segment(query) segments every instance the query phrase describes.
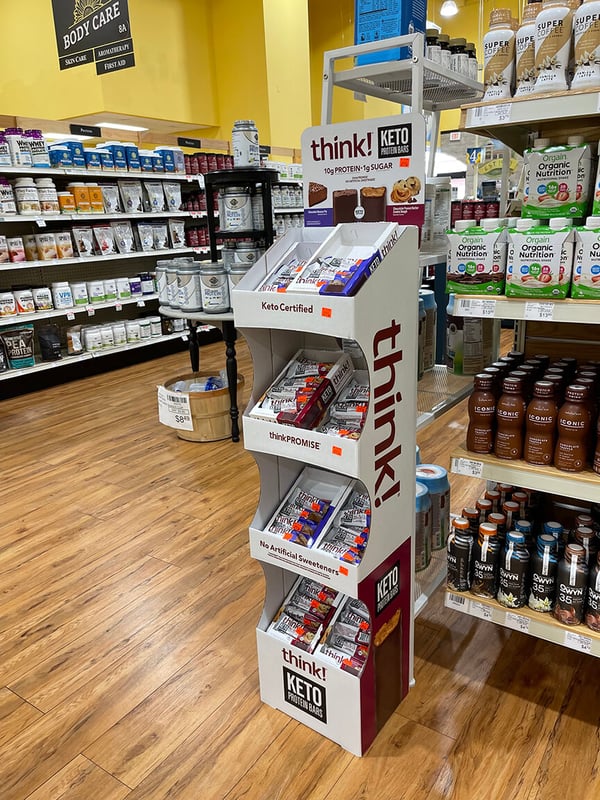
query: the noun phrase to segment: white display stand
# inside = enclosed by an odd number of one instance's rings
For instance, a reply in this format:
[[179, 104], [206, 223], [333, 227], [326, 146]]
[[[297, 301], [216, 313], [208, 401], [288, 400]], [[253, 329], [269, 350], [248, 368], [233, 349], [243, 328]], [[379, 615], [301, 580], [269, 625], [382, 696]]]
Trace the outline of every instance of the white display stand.
[[[254, 363], [254, 388], [244, 419], [245, 447], [254, 453], [261, 477], [261, 500], [250, 528], [251, 554], [262, 562], [267, 584], [265, 604], [257, 632], [261, 699], [330, 738], [357, 755], [362, 755], [407, 692], [413, 676], [413, 592], [415, 480], [414, 473], [416, 392], [417, 296], [419, 269], [416, 228], [397, 226], [398, 239], [377, 268], [354, 297], [258, 292], [254, 291], [297, 241], [318, 246], [333, 229], [295, 229], [278, 241], [239, 283], [233, 293], [234, 316], [251, 349]], [[353, 339], [362, 347], [370, 380], [371, 397], [362, 436], [355, 441], [251, 418], [248, 412], [299, 348], [339, 349], [341, 339]], [[288, 542], [264, 531], [273, 513], [307, 464], [361, 480], [370, 495], [372, 516], [369, 541], [360, 565], [347, 564], [326, 553]], [[371, 616], [372, 639], [367, 663], [360, 678], [333, 666], [330, 661], [288, 645], [265, 632], [298, 574], [317, 580], [365, 603]], [[349, 230], [367, 228], [365, 223], [343, 226]]]

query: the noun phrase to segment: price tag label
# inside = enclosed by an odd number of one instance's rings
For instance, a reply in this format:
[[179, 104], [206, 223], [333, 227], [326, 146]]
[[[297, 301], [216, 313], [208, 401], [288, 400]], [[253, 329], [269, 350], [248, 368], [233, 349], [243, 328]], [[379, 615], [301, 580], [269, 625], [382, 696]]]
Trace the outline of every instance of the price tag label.
[[44, 228], [46, 227], [46, 220], [42, 218], [36, 218], [36, 222], [39, 228]]
[[483, 478], [483, 462], [465, 458], [452, 458], [452, 463], [451, 468], [453, 473], [478, 478]]
[[551, 302], [525, 302], [525, 312], [524, 316], [525, 320], [552, 321], [555, 304]]
[[491, 607], [479, 601], [471, 600], [470, 603], [470, 611], [473, 616], [483, 619], [488, 621], [492, 619], [492, 611]]
[[463, 612], [467, 610], [467, 598], [459, 594], [455, 594], [451, 592], [446, 592], [445, 599], [445, 603], [446, 607]]
[[87, 307], [86, 305], [86, 310], [89, 317], [91, 317], [95, 315], [95, 309], [93, 306], [89, 305]]
[[507, 103], [485, 106], [468, 109], [467, 116], [467, 127], [471, 126], [476, 127], [488, 125], [493, 125], [506, 124], [511, 121], [512, 104]]
[[66, 315], [67, 319], [67, 320], [71, 321], [75, 320], [75, 313], [72, 311], [68, 311]]
[[189, 338], [187, 334], [183, 334], [182, 333], [181, 338], [184, 342], [187, 342]]
[[138, 300], [136, 305], [141, 308], [145, 307], [145, 301], [140, 299], [141, 300]]
[[570, 648], [586, 654], [591, 653], [592, 639], [589, 637], [570, 631], [565, 631], [564, 640], [564, 645]]
[[496, 309], [496, 300], [483, 298], [464, 298], [462, 297], [457, 299], [457, 310], [459, 315], [471, 317], [481, 317], [494, 318]]
[[122, 311], [122, 305], [120, 302], [116, 302], [114, 308], [115, 306], [115, 310], [119, 312]]
[[203, 190], [205, 189], [205, 182], [204, 175], [202, 174], [198, 174], [197, 176], [197, 180], [199, 188]]
[[530, 618], [513, 612], [506, 612], [506, 627], [522, 632], [527, 633], [529, 632]]
[[169, 391], [163, 386], [158, 386], [158, 401], [159, 421], [166, 426], [177, 429], [186, 430], [193, 430], [193, 425], [189, 397], [188, 393], [178, 393]]

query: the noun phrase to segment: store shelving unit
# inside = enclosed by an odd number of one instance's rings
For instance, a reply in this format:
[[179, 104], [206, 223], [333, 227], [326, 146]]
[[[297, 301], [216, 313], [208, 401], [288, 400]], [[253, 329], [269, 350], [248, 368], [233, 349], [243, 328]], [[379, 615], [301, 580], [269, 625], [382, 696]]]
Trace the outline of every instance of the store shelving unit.
[[93, 181], [116, 179], [138, 179], [194, 182], [199, 177], [172, 172], [148, 172], [116, 170], [93, 170], [73, 168], [39, 168], [15, 166], [7, 167], [1, 166], [0, 175], [11, 177], [25, 176], [30, 177], [86, 178]]
[[143, 294], [129, 298], [97, 303], [90, 302], [83, 305], [79, 305], [63, 309], [56, 309], [44, 311], [38, 311], [28, 314], [19, 314], [12, 317], [0, 317], [0, 328], [28, 322], [35, 322], [47, 319], [62, 317], [69, 317], [85, 313], [89, 316], [93, 316], [96, 310], [109, 309], [121, 310], [122, 306], [133, 305], [140, 307], [144, 307], [146, 301], [153, 301], [158, 298], [158, 294], [154, 293]]
[[[210, 172], [203, 176], [207, 208], [214, 208], [215, 192], [224, 187], [245, 185], [262, 186], [262, 198], [264, 222], [264, 230], [236, 231], [217, 230], [216, 214], [207, 215], [210, 246], [208, 250], [212, 261], [218, 261], [217, 239], [246, 239], [250, 236], [256, 239], [262, 239], [268, 248], [274, 240], [273, 217], [271, 189], [278, 180], [278, 173], [274, 170], [258, 168], [235, 168], [230, 170], [221, 170]], [[203, 322], [216, 325], [221, 328], [226, 348], [226, 365], [231, 404], [232, 439], [235, 443], [240, 440], [239, 423], [239, 412], [237, 402], [237, 364], [235, 346], [237, 335], [233, 313], [215, 314], [185, 312], [161, 306], [159, 310], [164, 316], [188, 320], [190, 336], [190, 355], [192, 372], [199, 371], [198, 325]], [[206, 252], [206, 248], [194, 248], [194, 252]]]
[[160, 258], [189, 254], [197, 249], [206, 252], [207, 248], [187, 248], [182, 248], [146, 251], [137, 251], [126, 254], [115, 254], [100, 256], [78, 257], [40, 261], [27, 261], [0, 265], [0, 271], [11, 272], [32, 269], [43, 269], [53, 267], [80, 266], [84, 267], [91, 264], [101, 264], [116, 261], [128, 261], [134, 259], [146, 259], [153, 256]]
[[[514, 99], [497, 104], [480, 104], [467, 106], [462, 113], [462, 123], [465, 130], [490, 136], [521, 152], [528, 145], [531, 134], [563, 138], [574, 131], [585, 134], [591, 129], [597, 135], [600, 112], [600, 93], [583, 91]], [[528, 356], [541, 351], [539, 343], [544, 327], [548, 333], [543, 337], [545, 353], [561, 353], [561, 340], [568, 332], [576, 337], [577, 328], [588, 332], [600, 323], [600, 303], [592, 301], [566, 300], [525, 300], [501, 297], [469, 296], [457, 295], [454, 313], [465, 316], [478, 316], [517, 320], [517, 344]], [[552, 467], [534, 466], [522, 461], [501, 460], [492, 455], [473, 454], [461, 446], [452, 452], [451, 469], [453, 473], [496, 481], [573, 498], [586, 503], [600, 503], [600, 476], [588, 469], [578, 473], [568, 473]], [[507, 610], [495, 601], [446, 591], [446, 605], [450, 608], [589, 654], [600, 656], [600, 635], [582, 625], [570, 627], [562, 625], [547, 615], [534, 612], [526, 608]], [[591, 342], [571, 338], [577, 345], [577, 350], [568, 353], [586, 357], [600, 347], [598, 337], [594, 334]]]
[[[263, 303], [280, 297], [254, 291], [263, 278], [277, 265], [293, 242], [323, 241], [324, 229], [295, 229], [279, 240], [239, 283], [233, 293], [234, 316], [249, 345], [254, 359], [254, 384], [248, 409], [252, 408], [299, 347], [338, 348], [339, 339], [354, 339], [362, 349], [368, 367], [372, 401], [359, 440], [332, 437], [318, 431], [286, 427], [244, 415], [244, 444], [254, 455], [261, 475], [261, 497], [250, 531], [250, 553], [262, 563], [267, 583], [265, 603], [257, 634], [262, 699], [357, 754], [363, 753], [407, 691], [412, 678], [414, 480], [415, 357], [416, 304], [409, 301], [418, 287], [418, 269], [404, 271], [400, 290], [401, 265], [417, 261], [416, 230], [400, 227], [400, 237], [381, 264], [353, 298], [296, 293], [285, 296], [284, 308], [264, 310]], [[347, 564], [326, 553], [285, 541], [264, 531], [269, 519], [306, 464], [361, 480], [371, 499], [371, 522], [369, 542], [359, 565]], [[365, 603], [371, 615], [372, 637], [368, 660], [360, 678], [320, 660], [318, 654], [287, 648], [266, 629], [298, 574], [317, 580]], [[298, 656], [327, 701], [326, 721], [319, 720], [285, 700], [281, 671], [291, 668], [285, 654], [289, 650]], [[373, 412], [375, 398], [402, 395], [386, 424]], [[387, 473], [382, 465], [391, 451], [396, 454]], [[387, 605], [382, 602], [388, 581], [391, 588]], [[398, 322], [400, 329], [392, 342], [390, 332]], [[397, 489], [389, 490], [399, 480]]]
[[74, 355], [68, 355], [59, 360], [47, 362], [38, 362], [34, 366], [18, 369], [14, 369], [7, 372], [0, 373], [0, 381], [19, 378], [33, 374], [53, 369], [60, 369], [76, 363], [135, 350], [155, 345], [159, 343], [178, 340], [178, 339], [187, 340], [188, 336], [187, 331], [163, 335], [141, 340], [124, 345], [91, 352], [86, 352]]

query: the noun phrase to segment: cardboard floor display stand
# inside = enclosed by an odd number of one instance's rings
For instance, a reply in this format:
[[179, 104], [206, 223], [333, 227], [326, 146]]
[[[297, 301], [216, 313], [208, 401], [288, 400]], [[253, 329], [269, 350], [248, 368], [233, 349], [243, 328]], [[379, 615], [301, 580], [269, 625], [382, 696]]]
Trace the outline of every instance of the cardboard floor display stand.
[[[409, 689], [413, 668], [413, 628], [412, 583], [414, 556], [416, 364], [418, 265], [417, 228], [384, 223], [347, 223], [334, 228], [295, 228], [273, 245], [238, 284], [232, 295], [236, 324], [247, 340], [254, 360], [254, 388], [244, 419], [245, 447], [254, 453], [260, 472], [262, 496], [250, 529], [251, 555], [261, 561], [266, 577], [266, 599], [257, 634], [261, 699], [336, 742], [356, 755], [362, 755]], [[300, 348], [340, 351], [342, 340], [354, 340], [362, 350], [370, 385], [370, 401], [361, 438], [353, 440], [257, 418], [251, 413], [263, 395]], [[370, 613], [371, 635], [368, 657], [360, 678], [319, 654], [304, 652], [266, 630], [299, 576], [309, 577], [364, 603]], [[371, 520], [369, 541], [360, 564], [345, 563], [314, 545], [309, 548], [266, 532], [272, 517], [304, 469], [311, 480], [323, 479], [339, 508], [357, 478], [370, 494]], [[268, 274], [293, 252], [338, 254], [351, 246], [381, 241], [382, 261], [352, 298], [308, 292], [256, 292]]]

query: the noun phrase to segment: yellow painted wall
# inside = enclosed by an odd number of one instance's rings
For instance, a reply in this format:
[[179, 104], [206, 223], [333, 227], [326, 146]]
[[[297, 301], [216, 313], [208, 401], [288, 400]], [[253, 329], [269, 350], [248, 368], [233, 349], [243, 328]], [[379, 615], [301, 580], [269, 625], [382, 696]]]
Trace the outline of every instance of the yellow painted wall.
[[309, 77], [310, 62], [309, 53], [309, 20], [306, 0], [263, 0], [264, 28], [270, 124], [269, 143], [276, 145], [283, 143], [295, 143], [298, 147], [302, 131], [311, 125], [311, 97]]
[[211, 18], [210, 7], [219, 4], [203, 0], [130, 0], [129, 6], [136, 61], [136, 67], [98, 78], [102, 84], [104, 110], [160, 119], [188, 121], [200, 125], [214, 126], [218, 124], [212, 39], [210, 33]]
[[214, 138], [230, 139], [233, 123], [239, 119], [253, 119], [257, 125], [262, 143], [294, 147], [295, 143], [265, 141], [269, 138], [270, 124], [267, 72], [264, 33], [263, 0], [212, 0], [210, 4], [215, 73], [218, 87], [217, 112], [220, 127], [214, 133]]

